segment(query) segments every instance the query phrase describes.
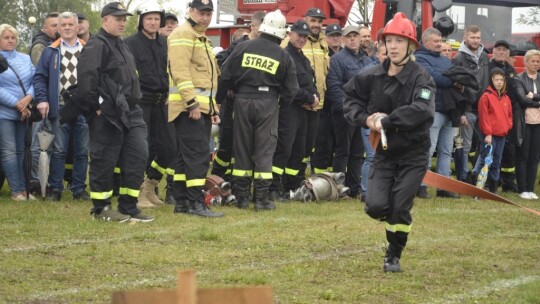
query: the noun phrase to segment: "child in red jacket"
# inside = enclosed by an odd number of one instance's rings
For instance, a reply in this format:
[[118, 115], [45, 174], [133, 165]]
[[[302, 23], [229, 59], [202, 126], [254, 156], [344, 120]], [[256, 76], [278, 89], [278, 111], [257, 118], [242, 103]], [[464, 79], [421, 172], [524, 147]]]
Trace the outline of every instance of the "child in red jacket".
[[[493, 161], [489, 169], [488, 178], [486, 185], [490, 192], [496, 193], [498, 185], [501, 160], [506, 136], [512, 127], [513, 122], [511, 101], [506, 92], [506, 83], [504, 71], [499, 68], [492, 68], [490, 75], [490, 84], [478, 102], [478, 120], [481, 131], [484, 137], [484, 141], [485, 145], [482, 150], [479, 158], [480, 166], [475, 166], [475, 169], [483, 167], [484, 160], [488, 153], [491, 145], [492, 149]], [[476, 176], [479, 172], [473, 172]]]

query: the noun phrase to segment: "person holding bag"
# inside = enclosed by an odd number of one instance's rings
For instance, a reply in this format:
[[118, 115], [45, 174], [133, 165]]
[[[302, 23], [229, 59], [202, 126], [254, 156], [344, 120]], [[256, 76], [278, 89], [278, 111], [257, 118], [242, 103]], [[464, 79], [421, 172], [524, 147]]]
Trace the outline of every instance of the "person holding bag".
[[35, 70], [29, 56], [15, 51], [19, 40], [19, 33], [15, 28], [7, 24], [0, 24], [0, 54], [6, 61], [7, 68], [4, 72], [0, 74], [0, 131], [0, 156], [2, 168], [6, 176], [12, 194], [11, 198], [16, 201], [24, 201], [28, 199], [34, 200], [36, 198], [27, 193], [25, 186], [25, 176], [23, 170], [24, 144], [25, 134], [28, 127], [28, 122], [31, 117], [30, 104], [34, 97], [34, 89], [32, 84], [32, 80]]

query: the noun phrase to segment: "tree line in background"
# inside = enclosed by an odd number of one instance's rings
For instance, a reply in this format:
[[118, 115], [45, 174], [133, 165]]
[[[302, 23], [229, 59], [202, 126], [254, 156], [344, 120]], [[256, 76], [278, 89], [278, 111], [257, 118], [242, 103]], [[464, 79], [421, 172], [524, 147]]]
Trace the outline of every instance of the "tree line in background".
[[[83, 14], [90, 24], [90, 33], [96, 33], [100, 27], [101, 18], [100, 14], [101, 8], [113, 0], [0, 0], [0, 11], [2, 14], [0, 17], [0, 24], [6, 23], [15, 27], [19, 31], [20, 37], [18, 50], [22, 52], [27, 52], [31, 44], [32, 37], [40, 30], [44, 20], [49, 12], [60, 12], [69, 11]], [[135, 32], [138, 18], [135, 13], [134, 16], [128, 19], [125, 36], [130, 35]], [[122, 1], [129, 11], [135, 11], [134, 0]], [[31, 25], [28, 21], [29, 17], [36, 17], [36, 23]], [[162, 5], [163, 0], [156, 1]]]

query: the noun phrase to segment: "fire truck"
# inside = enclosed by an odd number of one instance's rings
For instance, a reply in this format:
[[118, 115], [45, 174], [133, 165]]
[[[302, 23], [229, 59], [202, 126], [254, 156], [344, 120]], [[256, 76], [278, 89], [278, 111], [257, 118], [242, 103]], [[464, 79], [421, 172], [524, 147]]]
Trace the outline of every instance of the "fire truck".
[[[424, 29], [431, 27], [437, 27], [452, 43], [453, 47], [456, 51], [463, 38], [463, 32], [466, 26], [473, 24], [480, 26], [482, 33], [482, 42], [487, 49], [491, 50], [496, 40], [503, 39], [508, 40], [516, 54], [523, 55], [528, 49], [540, 49], [540, 27], [536, 24], [525, 25], [518, 22], [520, 15], [526, 16], [531, 12], [536, 12], [537, 21], [540, 17], [539, 0], [388, 0], [375, 0], [373, 4], [372, 18], [362, 23], [370, 24], [373, 40], [377, 33], [396, 12], [404, 12], [417, 26], [417, 32], [420, 37]], [[311, 7], [319, 7], [328, 18], [324, 20], [324, 24], [339, 23], [343, 26], [349, 21], [348, 16], [356, 0], [218, 0], [219, 11], [233, 16], [233, 25], [220, 25], [211, 27], [206, 34], [212, 39], [214, 44], [226, 48], [229, 44], [233, 33], [240, 28], [247, 28], [252, 14], [257, 11], [273, 11], [279, 8], [286, 17], [288, 23], [292, 23], [299, 19], [303, 18], [303, 14]], [[523, 69], [522, 56], [517, 56], [516, 67], [519, 72]]]
[[[233, 25], [219, 25], [210, 27], [206, 34], [212, 41], [215, 45], [219, 45], [224, 48], [228, 47], [232, 36], [237, 29], [242, 28], [249, 28], [250, 16], [257, 11], [262, 11], [269, 12], [278, 9], [285, 15], [287, 22], [291, 24], [298, 20], [303, 18], [305, 12], [310, 8], [315, 7], [320, 8], [324, 15], [329, 17], [324, 22], [325, 25], [335, 23], [340, 23], [343, 27], [346, 23], [353, 4], [357, 0], [218, 0], [218, 11], [220, 15], [223, 12], [228, 15], [233, 16]], [[218, 21], [220, 17], [218, 14]]]

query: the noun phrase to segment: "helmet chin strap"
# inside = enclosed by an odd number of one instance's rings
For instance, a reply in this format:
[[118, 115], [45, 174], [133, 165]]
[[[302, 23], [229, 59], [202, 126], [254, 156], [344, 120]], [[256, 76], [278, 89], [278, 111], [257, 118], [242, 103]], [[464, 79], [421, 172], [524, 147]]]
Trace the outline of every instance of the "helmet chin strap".
[[407, 39], [408, 42], [407, 47], [406, 55], [403, 58], [399, 63], [395, 64], [397, 66], [404, 66], [406, 64], [408, 60], [407, 60], [410, 56], [410, 47], [409, 49], [410, 43], [410, 39]]
[[[410, 47], [410, 39], [407, 39], [408, 42], [407, 47], [407, 52], [405, 56], [397, 63], [394, 63], [390, 60], [391, 63], [397, 66], [403, 66], [408, 62], [406, 61], [410, 56], [411, 54], [409, 50], [410, 50], [409, 45]], [[386, 47], [386, 41], [384, 41], [385, 46], [386, 50], [386, 54], [388, 58], [388, 47]]]
[[147, 34], [147, 36], [155, 38], [157, 37], [157, 32], [153, 34], [149, 33], [145, 28], [144, 30], [144, 27], [140, 30]]

